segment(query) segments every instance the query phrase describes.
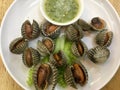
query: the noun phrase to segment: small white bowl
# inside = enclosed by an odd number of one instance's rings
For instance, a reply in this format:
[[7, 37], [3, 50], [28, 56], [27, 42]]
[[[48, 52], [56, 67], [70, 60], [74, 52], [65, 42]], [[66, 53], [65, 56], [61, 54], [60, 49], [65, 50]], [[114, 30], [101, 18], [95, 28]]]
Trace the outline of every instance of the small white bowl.
[[44, 4], [46, 0], [40, 0], [40, 10], [44, 18], [51, 23], [57, 25], [63, 26], [71, 24], [75, 22], [79, 19], [83, 12], [84, 6], [84, 1], [82, 0], [78, 0], [78, 5], [79, 3], [80, 8], [77, 15], [76, 16], [76, 17], [69, 21], [64, 23], [61, 23], [54, 21], [47, 16], [44, 9]]

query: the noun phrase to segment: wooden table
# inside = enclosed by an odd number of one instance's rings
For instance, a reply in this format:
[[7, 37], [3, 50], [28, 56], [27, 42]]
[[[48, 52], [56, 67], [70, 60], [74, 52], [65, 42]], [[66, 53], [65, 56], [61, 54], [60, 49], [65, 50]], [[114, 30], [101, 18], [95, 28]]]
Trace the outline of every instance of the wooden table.
[[[6, 70], [2, 62], [1, 57], [0, 60], [0, 90], [23, 90], [10, 76]], [[109, 83], [100, 90], [120, 90], [120, 67], [119, 69], [115, 75]], [[10, 5], [13, 1], [14, 0], [0, 0], [0, 25], [3, 18], [3, 16], [4, 16], [6, 11]], [[110, 0], [110, 1], [117, 11], [120, 16], [120, 0]]]

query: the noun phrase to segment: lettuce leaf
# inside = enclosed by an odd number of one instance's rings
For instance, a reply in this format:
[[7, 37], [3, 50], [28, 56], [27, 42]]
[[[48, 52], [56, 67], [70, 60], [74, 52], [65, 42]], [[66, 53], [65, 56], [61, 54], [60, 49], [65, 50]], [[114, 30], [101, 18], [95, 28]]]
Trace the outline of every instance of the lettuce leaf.
[[29, 86], [32, 86], [33, 84], [33, 75], [34, 67], [31, 67], [28, 73], [28, 76], [27, 81], [26, 81]]
[[62, 50], [63, 52], [65, 41], [65, 36], [60, 36], [62, 37], [58, 37], [55, 41], [55, 48], [54, 53], [56, 53], [60, 50]]
[[66, 41], [64, 46], [64, 50], [63, 50], [65, 54], [67, 59], [67, 62], [70, 66], [74, 61], [74, 60], [78, 59], [76, 58], [78, 57], [74, 56], [71, 50], [72, 42], [70, 41]]

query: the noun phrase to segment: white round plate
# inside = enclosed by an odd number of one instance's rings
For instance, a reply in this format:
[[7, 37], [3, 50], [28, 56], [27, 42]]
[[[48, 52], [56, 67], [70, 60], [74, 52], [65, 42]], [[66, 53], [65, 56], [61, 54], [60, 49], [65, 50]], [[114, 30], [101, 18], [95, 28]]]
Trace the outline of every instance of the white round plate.
[[[22, 58], [21, 55], [17, 55], [13, 54], [9, 51], [9, 45], [11, 41], [17, 37], [21, 36], [21, 26], [23, 22], [27, 19], [32, 20], [34, 19], [38, 21], [40, 23], [39, 24], [44, 20], [39, 9], [39, 4], [40, 0], [15, 0], [7, 12], [2, 23], [1, 29], [0, 32], [0, 41], [1, 53], [2, 59], [9, 73], [16, 82], [22, 87], [27, 90], [34, 90], [34, 87], [30, 87], [26, 84], [27, 74], [29, 69], [24, 66], [22, 62]], [[80, 85], [78, 90], [97, 90], [103, 87], [113, 76], [117, 70], [119, 66], [120, 62], [120, 24], [119, 17], [115, 10], [114, 9], [108, 1], [109, 0], [84, 0], [85, 8], [82, 16], [80, 17], [82, 18], [89, 22], [90, 21], [92, 17], [94, 17], [98, 16], [104, 19], [107, 23], [107, 28], [112, 31], [113, 31], [114, 35], [114, 37], [111, 46], [109, 47], [111, 54], [109, 59], [103, 64], [95, 64], [90, 61], [91, 60], [85, 60], [81, 62], [86, 66], [89, 76], [89, 79], [87, 84], [81, 88]], [[91, 46], [89, 37], [87, 37], [83, 39], [85, 42], [89, 47], [90, 48]], [[36, 47], [36, 44], [37, 40], [35, 40], [30, 43], [33, 47]], [[61, 90], [61, 88], [60, 87], [56, 87], [56, 90]], [[68, 90], [70, 89], [65, 89]]]

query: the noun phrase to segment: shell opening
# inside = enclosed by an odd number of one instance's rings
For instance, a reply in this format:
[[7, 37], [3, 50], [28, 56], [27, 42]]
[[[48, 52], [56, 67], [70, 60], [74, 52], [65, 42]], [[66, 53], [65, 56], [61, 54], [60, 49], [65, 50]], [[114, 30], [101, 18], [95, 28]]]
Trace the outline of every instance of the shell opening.
[[43, 42], [47, 49], [51, 52], [52, 50], [53, 44], [51, 40], [47, 39], [46, 39], [44, 40], [43, 41]]
[[22, 42], [23, 44], [25, 40], [23, 38], [21, 39], [15, 43], [11, 50], [12, 51], [16, 48], [18, 48], [20, 44], [21, 46]]
[[53, 53], [54, 58], [59, 65], [62, 65], [63, 64], [62, 60], [62, 56], [61, 52], [59, 52], [54, 54]]
[[46, 30], [45, 28], [46, 34], [50, 34], [55, 31], [58, 27], [58, 26], [50, 24], [47, 26], [46, 25]]
[[84, 48], [79, 41], [78, 43], [77, 41], [76, 45], [78, 49], [79, 54], [82, 56], [84, 52]]
[[33, 27], [32, 26], [29, 21], [26, 21], [25, 24], [25, 32], [27, 36], [27, 37], [32, 38]]
[[87, 81], [86, 80], [85, 74], [83, 70], [79, 64], [73, 64], [72, 73], [73, 71], [73, 76], [75, 80], [75, 82], [80, 84], [81, 85], [85, 85], [83, 84]]
[[26, 58], [25, 56], [26, 60], [25, 58], [27, 64], [29, 67], [33, 65], [32, 54], [30, 49], [29, 47], [26, 51]]

